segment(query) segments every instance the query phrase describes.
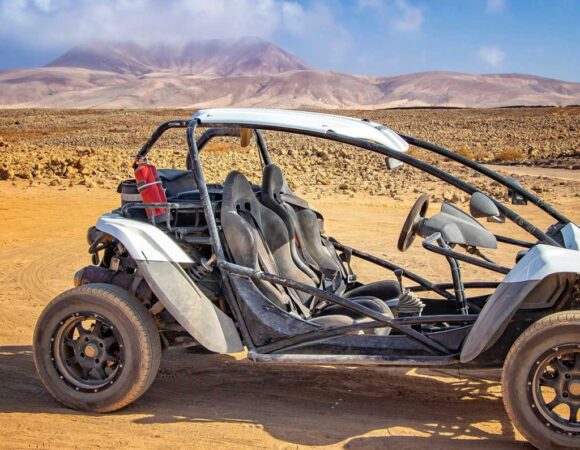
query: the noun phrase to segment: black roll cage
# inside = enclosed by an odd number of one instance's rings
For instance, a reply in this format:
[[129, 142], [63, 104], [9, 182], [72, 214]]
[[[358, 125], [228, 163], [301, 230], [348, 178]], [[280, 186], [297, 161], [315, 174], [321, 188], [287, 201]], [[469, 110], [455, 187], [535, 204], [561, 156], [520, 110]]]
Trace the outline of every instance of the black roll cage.
[[[188, 168], [192, 170], [199, 192], [208, 227], [212, 249], [216, 257], [218, 269], [228, 277], [221, 277], [226, 299], [239, 325], [243, 337], [250, 350], [256, 349], [242, 315], [229, 277], [243, 277], [268, 281], [305, 292], [315, 297], [344, 307], [373, 320], [364, 323], [316, 331], [297, 336], [293, 336], [259, 348], [260, 352], [267, 353], [288, 349], [298, 345], [343, 334], [355, 330], [388, 326], [398, 331], [419, 344], [430, 354], [442, 356], [455, 356], [453, 352], [440, 343], [411, 327], [415, 325], [445, 322], [464, 325], [473, 324], [478, 318], [477, 314], [430, 315], [413, 318], [392, 318], [329, 292], [309, 286], [285, 277], [252, 269], [227, 261], [201, 165], [200, 152], [212, 138], [220, 136], [238, 136], [241, 127], [254, 130], [262, 161], [265, 165], [271, 162], [267, 148], [260, 130], [268, 130], [307, 135], [355, 146], [398, 160], [429, 174], [471, 195], [479, 190], [468, 183], [434, 166], [405, 153], [394, 150], [386, 146], [361, 139], [348, 137], [331, 132], [322, 133], [261, 124], [237, 123], [213, 124], [197, 140], [193, 137], [198, 126], [205, 126], [196, 119], [169, 121], [159, 126], [138, 153], [144, 157], [163, 133], [170, 128], [187, 128], [186, 135], [189, 149], [187, 161]], [[517, 183], [475, 162], [444, 148], [404, 135], [400, 135], [407, 143], [443, 156], [485, 175], [515, 192], [538, 207], [561, 223], [568, 223], [570, 220]], [[537, 239], [553, 246], [561, 246], [555, 240], [499, 201], [490, 197], [501, 213]], [[447, 283], [435, 284], [418, 275], [404, 269], [403, 275], [419, 284], [410, 289], [416, 291], [432, 291], [451, 301], [457, 299], [446, 290], [454, 286]], [[475, 260], [479, 266], [505, 274], [509, 269], [489, 263], [483, 263], [479, 260], [448, 249], [444, 251], [428, 242], [424, 246], [437, 248], [438, 252], [449, 258], [461, 259], [473, 264]], [[350, 250], [353, 255], [390, 270], [403, 269], [397, 265], [359, 250], [350, 248], [334, 241], [338, 250]], [[496, 288], [499, 282], [466, 282], [464, 288]], [[529, 248], [534, 244], [498, 235], [498, 241]]]

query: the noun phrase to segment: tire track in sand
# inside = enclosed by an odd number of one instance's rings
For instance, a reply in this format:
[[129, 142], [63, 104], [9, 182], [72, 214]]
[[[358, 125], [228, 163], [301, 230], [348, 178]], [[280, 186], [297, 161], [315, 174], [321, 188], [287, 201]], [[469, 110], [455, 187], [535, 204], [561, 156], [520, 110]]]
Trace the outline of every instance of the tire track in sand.
[[[75, 270], [89, 263], [88, 257], [79, 256], [79, 247], [75, 244], [58, 243], [44, 250], [42, 255], [32, 260], [18, 271], [17, 280], [18, 285], [26, 292], [36, 299], [46, 301], [51, 299], [60, 293], [62, 289], [60, 289], [51, 283], [54, 279], [58, 284], [61, 280], [72, 279]], [[68, 287], [73, 287], [71, 282]], [[66, 276], [70, 270], [69, 277]]]

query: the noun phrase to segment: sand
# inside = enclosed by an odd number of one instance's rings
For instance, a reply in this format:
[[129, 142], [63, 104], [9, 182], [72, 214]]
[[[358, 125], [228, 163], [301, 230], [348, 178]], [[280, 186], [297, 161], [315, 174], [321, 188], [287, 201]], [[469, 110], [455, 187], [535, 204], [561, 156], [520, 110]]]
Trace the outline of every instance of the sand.
[[[71, 448], [76, 446], [146, 448], [177, 447], [200, 448], [296, 448], [313, 446], [350, 448], [445, 449], [505, 449], [530, 448], [515, 431], [503, 409], [498, 370], [474, 371], [377, 368], [285, 367], [250, 363], [241, 355], [217, 355], [181, 350], [165, 352], [161, 370], [151, 389], [135, 403], [116, 413], [105, 415], [80, 413], [61, 406], [44, 390], [36, 374], [31, 355], [32, 329], [44, 305], [58, 293], [71, 287], [74, 271], [89, 263], [85, 233], [101, 213], [116, 207], [119, 201], [115, 190], [102, 188], [29, 186], [25, 181], [0, 183], [0, 345], [0, 448]], [[312, 201], [327, 217], [327, 231], [344, 242], [400, 262], [436, 280], [448, 280], [447, 270], [440, 257], [427, 254], [418, 242], [405, 254], [395, 251], [399, 230], [416, 194], [396, 200], [387, 196], [338, 195]], [[578, 197], [557, 198], [555, 205], [578, 222]], [[381, 270], [358, 263], [355, 267], [366, 281], [392, 276]], [[532, 207], [517, 207], [544, 228], [552, 222]], [[513, 224], [495, 225], [489, 227], [523, 237]], [[505, 264], [513, 260], [513, 253], [501, 248], [496, 258]], [[485, 273], [478, 270], [467, 273], [468, 279]], [[429, 212], [435, 213], [440, 204], [433, 204]], [[433, 190], [434, 197], [443, 191]]]

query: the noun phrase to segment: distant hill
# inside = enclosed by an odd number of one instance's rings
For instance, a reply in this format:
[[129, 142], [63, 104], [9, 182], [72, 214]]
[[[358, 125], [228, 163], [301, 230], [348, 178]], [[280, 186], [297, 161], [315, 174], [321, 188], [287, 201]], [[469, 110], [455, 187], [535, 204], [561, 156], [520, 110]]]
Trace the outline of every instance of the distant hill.
[[307, 65], [294, 56], [271, 43], [258, 38], [247, 37], [236, 40], [217, 40], [193, 41], [183, 46], [174, 46], [162, 44], [146, 47], [130, 42], [109, 43], [105, 42], [96, 42], [76, 47], [50, 63], [46, 67], [76, 67], [125, 74], [142, 75], [153, 72], [167, 72], [181, 74], [219, 76], [251, 76], [309, 69]]
[[494, 107], [524, 105], [559, 105], [580, 104], [580, 84], [522, 74], [491, 74], [481, 75], [446, 72], [427, 72], [388, 77], [374, 77], [316, 70], [276, 45], [258, 38], [243, 38], [235, 40], [219, 40], [195, 41], [179, 46], [161, 44], [145, 46], [130, 42], [95, 42], [73, 48], [44, 67], [0, 72], [0, 107], [53, 107], [70, 108], [123, 107], [129, 108], [172, 107], [250, 106], [300, 108], [344, 108], [367, 109], [395, 107]]

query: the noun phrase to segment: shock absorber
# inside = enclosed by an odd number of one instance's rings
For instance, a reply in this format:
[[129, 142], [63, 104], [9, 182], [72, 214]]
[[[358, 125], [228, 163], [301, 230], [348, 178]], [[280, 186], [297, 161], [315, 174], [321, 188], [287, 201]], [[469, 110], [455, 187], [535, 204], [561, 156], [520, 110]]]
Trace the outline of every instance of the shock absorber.
[[212, 272], [215, 264], [216, 258], [215, 254], [213, 254], [209, 259], [201, 257], [189, 270], [190, 276], [196, 281], [201, 281], [208, 275]]

